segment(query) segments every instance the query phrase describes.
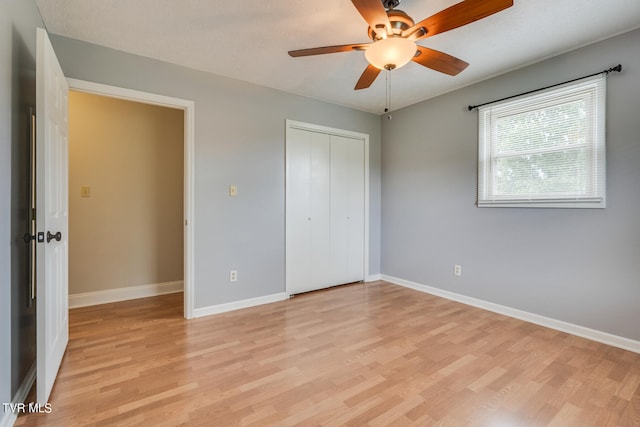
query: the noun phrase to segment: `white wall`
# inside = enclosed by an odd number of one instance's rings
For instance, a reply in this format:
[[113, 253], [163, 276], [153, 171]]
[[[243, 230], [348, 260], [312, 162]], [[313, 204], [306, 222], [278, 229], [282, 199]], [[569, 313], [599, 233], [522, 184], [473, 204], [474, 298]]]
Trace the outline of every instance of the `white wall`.
[[[69, 210], [70, 214], [69, 237], [69, 295], [135, 286], [181, 281], [183, 277], [183, 111], [179, 110], [71, 91], [69, 98]], [[82, 186], [90, 187], [90, 197], [81, 197]]]

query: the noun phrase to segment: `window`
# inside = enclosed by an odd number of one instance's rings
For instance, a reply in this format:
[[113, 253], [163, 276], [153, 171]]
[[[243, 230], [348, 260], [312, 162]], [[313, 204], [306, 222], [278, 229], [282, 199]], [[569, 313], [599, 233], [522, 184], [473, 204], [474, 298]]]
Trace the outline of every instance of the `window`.
[[605, 74], [558, 87], [551, 90], [497, 103], [479, 108], [479, 149], [478, 206], [604, 208], [606, 204], [605, 185]]

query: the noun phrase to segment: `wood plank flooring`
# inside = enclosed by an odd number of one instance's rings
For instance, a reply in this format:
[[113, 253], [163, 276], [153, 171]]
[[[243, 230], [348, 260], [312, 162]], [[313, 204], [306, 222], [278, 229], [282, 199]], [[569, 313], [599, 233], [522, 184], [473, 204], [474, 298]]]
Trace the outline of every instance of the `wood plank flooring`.
[[19, 415], [18, 426], [316, 426], [485, 426], [490, 427], [539, 426], [640, 426], [640, 355], [383, 282], [364, 285], [358, 284], [302, 295], [287, 301], [186, 321], [182, 317], [182, 294], [177, 294], [70, 310], [70, 343], [50, 399], [52, 414]]

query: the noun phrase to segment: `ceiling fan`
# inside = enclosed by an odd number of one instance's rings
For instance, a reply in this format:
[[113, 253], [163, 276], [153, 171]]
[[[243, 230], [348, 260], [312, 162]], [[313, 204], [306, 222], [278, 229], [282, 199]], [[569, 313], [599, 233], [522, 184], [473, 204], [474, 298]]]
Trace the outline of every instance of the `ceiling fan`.
[[288, 51], [290, 56], [297, 57], [351, 51], [363, 51], [369, 64], [355, 86], [355, 90], [368, 88], [383, 69], [388, 70], [399, 68], [411, 61], [440, 72], [454, 76], [466, 68], [469, 64], [462, 60], [442, 52], [418, 45], [416, 41], [463, 26], [501, 11], [513, 5], [513, 0], [464, 0], [417, 23], [403, 11], [395, 9], [401, 0], [351, 0], [358, 11], [369, 25], [368, 34], [373, 43], [338, 45]]

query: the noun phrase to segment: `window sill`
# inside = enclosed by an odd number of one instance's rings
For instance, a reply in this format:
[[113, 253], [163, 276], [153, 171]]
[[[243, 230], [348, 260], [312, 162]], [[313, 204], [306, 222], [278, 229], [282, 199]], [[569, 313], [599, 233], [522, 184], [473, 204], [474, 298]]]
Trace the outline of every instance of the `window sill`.
[[606, 208], [606, 200], [603, 198], [591, 198], [589, 199], [550, 199], [528, 200], [486, 200], [477, 202], [477, 207], [502, 207], [525, 208], [579, 208], [602, 209]]

